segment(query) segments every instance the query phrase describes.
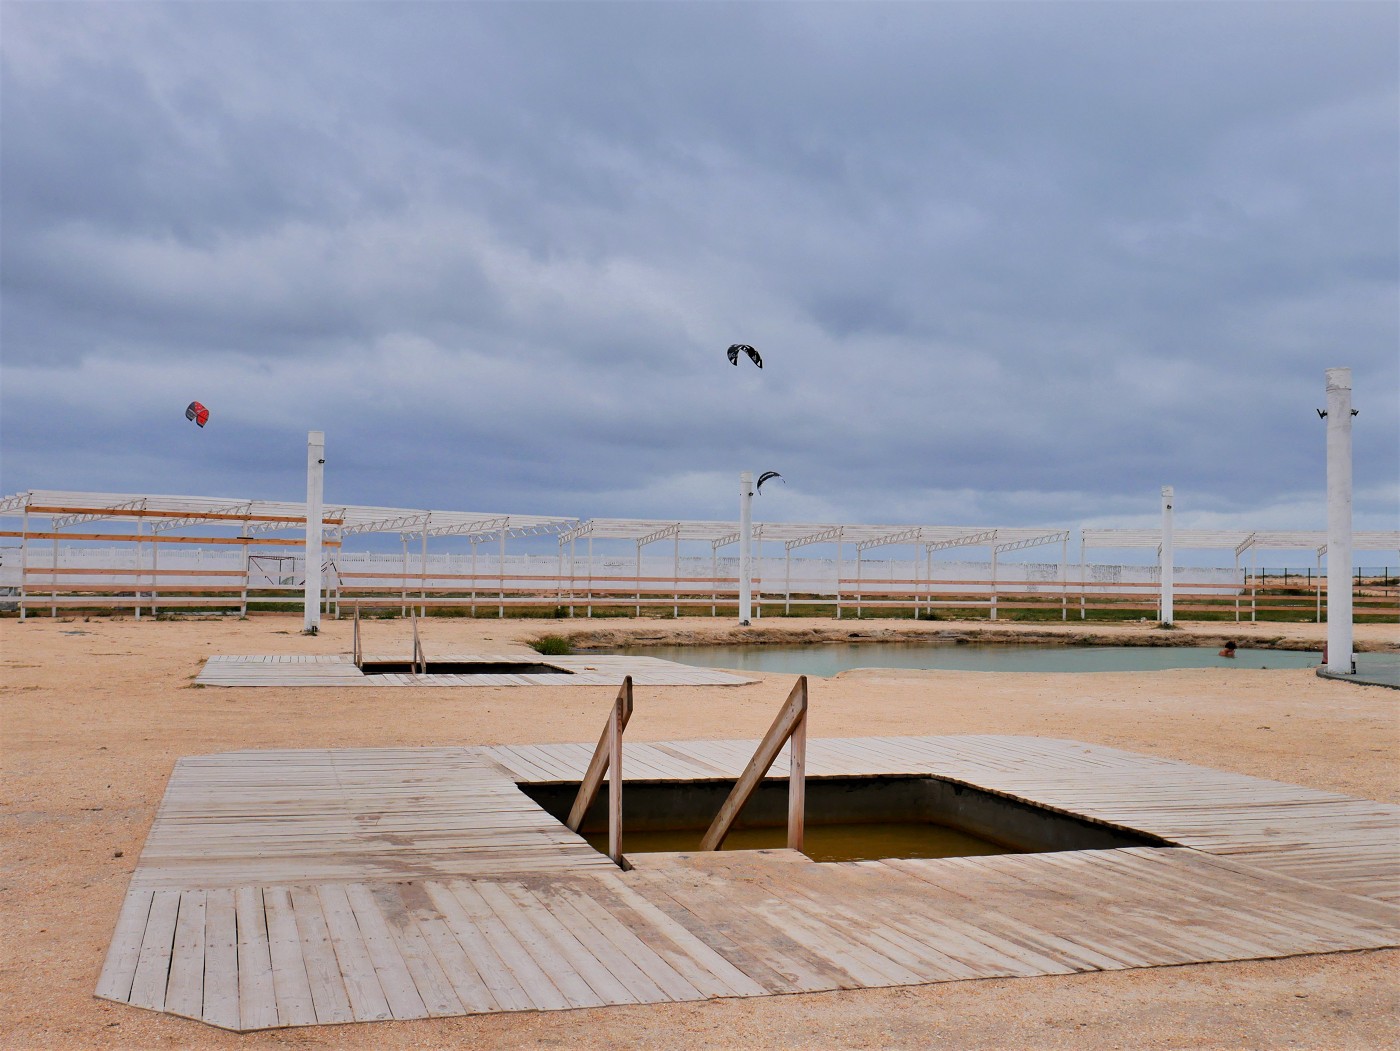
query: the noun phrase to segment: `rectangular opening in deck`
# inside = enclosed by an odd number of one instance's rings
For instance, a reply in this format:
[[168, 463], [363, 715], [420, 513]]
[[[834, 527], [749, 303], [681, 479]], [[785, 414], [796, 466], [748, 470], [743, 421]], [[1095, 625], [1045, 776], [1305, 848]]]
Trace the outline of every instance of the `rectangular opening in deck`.
[[[426, 665], [426, 674], [441, 675], [489, 675], [512, 674], [552, 675], [573, 675], [572, 671], [542, 662], [522, 661], [439, 661], [427, 660]], [[366, 676], [393, 674], [413, 674], [421, 672], [419, 666], [410, 660], [366, 661], [359, 666]]]
[[[1081, 819], [933, 776], [897, 776], [809, 778], [806, 783], [806, 820], [804, 852], [815, 861], [849, 861], [888, 858], [931, 858], [1171, 845], [1153, 836]], [[625, 854], [694, 850], [735, 783], [723, 779], [699, 781], [627, 781], [624, 793], [623, 847]], [[787, 784], [785, 779], [769, 778], [755, 791], [725, 842], [724, 849], [759, 849], [785, 846]], [[519, 788], [562, 822], [567, 817], [579, 784], [520, 784]], [[581, 832], [597, 849], [607, 851], [607, 786], [585, 816]]]

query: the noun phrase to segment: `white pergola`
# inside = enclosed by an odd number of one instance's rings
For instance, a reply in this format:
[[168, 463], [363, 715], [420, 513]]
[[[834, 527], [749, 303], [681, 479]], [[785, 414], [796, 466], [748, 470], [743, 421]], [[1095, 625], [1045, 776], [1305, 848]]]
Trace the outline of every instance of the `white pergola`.
[[[1173, 530], [1173, 547], [1203, 550], [1228, 550], [1233, 552], [1235, 574], [1239, 575], [1241, 557], [1249, 552], [1253, 571], [1256, 554], [1262, 550], [1307, 550], [1315, 553], [1318, 569], [1316, 585], [1317, 620], [1321, 621], [1322, 587], [1321, 565], [1327, 552], [1328, 535], [1326, 530], [1295, 531], [1239, 530]], [[1081, 566], [1088, 548], [1146, 548], [1161, 551], [1163, 537], [1160, 528], [1086, 529], [1081, 530]], [[1394, 551], [1400, 554], [1400, 531], [1358, 531], [1352, 535], [1352, 551]]]
[[[784, 611], [791, 611], [791, 559], [793, 550], [819, 544], [837, 545], [837, 617], [843, 608], [840, 586], [843, 546], [851, 543], [856, 550], [855, 570], [857, 582], [862, 578], [863, 553], [870, 548], [895, 545], [908, 545], [924, 548], [926, 579], [932, 580], [931, 558], [933, 551], [961, 547], [988, 547], [992, 562], [991, 617], [996, 619], [996, 566], [1000, 553], [1057, 543], [1061, 543], [1060, 578], [1063, 582], [1070, 531], [1043, 528], [759, 522], [752, 525], [752, 536], [759, 558], [765, 540], [785, 544]], [[564, 545], [569, 547], [569, 577], [575, 576], [575, 544], [582, 538], [588, 542], [587, 556], [591, 574], [594, 538], [631, 541], [636, 545], [636, 575], [640, 578], [643, 548], [669, 538], [673, 546], [673, 575], [679, 579], [680, 542], [685, 541], [709, 542], [712, 555], [712, 577], [718, 575], [719, 549], [739, 542], [742, 530], [738, 521], [678, 521], [643, 519], [589, 519], [559, 534], [562, 576]]]
[[[30, 540], [52, 539], [55, 570], [60, 539], [133, 542], [138, 545], [151, 544], [153, 570], [157, 569], [161, 543], [179, 543], [241, 546], [246, 560], [250, 548], [264, 546], [304, 547], [307, 516], [307, 502], [171, 495], [98, 493], [49, 490], [31, 490], [0, 498], [0, 518], [21, 518], [21, 529], [2, 534], [20, 538], [21, 575], [28, 568]], [[362, 534], [399, 534], [404, 546], [404, 575], [408, 573], [408, 543], [412, 538], [421, 537], [422, 572], [426, 573], [428, 537], [460, 536], [471, 541], [474, 573], [477, 544], [498, 541], [503, 565], [507, 538], [556, 534], [577, 524], [576, 518], [351, 505], [323, 505], [322, 526], [327, 546], [340, 546], [346, 537]], [[72, 527], [87, 522], [125, 522], [135, 522], [135, 534], [72, 532]], [[235, 535], [171, 536], [170, 531], [192, 526], [217, 532], [234, 531]], [[47, 518], [47, 528], [31, 529], [33, 517]], [[298, 538], [275, 535], [291, 531], [303, 533]]]

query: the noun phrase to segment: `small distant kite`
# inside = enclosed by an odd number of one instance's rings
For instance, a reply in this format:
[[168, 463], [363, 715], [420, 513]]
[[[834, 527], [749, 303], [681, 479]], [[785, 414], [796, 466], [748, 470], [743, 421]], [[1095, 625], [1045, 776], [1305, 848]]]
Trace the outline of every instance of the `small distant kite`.
[[209, 410], [198, 401], [192, 401], [187, 407], [185, 411], [185, 415], [188, 420], [196, 422], [199, 427], [203, 428], [207, 423], [210, 415]]
[[738, 357], [741, 352], [747, 355], [760, 370], [763, 366], [762, 359], [758, 351], [752, 346], [744, 344], [735, 344], [728, 347], [727, 354], [730, 364], [738, 366]]
[[760, 475], [755, 489], [760, 493], [763, 484], [770, 479], [777, 478], [781, 480], [781, 475], [775, 471], [767, 471]]

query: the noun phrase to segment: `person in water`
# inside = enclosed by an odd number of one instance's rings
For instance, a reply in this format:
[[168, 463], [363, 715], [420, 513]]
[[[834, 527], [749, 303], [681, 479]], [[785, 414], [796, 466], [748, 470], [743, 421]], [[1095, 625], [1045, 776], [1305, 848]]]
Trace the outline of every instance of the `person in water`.
[[1235, 641], [1227, 641], [1224, 647], [1219, 651], [1218, 656], [1226, 658], [1235, 658], [1237, 655], [1236, 651], [1237, 647]]

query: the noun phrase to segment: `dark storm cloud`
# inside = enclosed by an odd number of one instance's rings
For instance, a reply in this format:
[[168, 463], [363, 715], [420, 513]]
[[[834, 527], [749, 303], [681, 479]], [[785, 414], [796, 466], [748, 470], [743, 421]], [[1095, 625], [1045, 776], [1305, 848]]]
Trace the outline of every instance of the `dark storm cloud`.
[[[1184, 511], [1265, 527], [1321, 526], [1322, 370], [1349, 363], [1356, 372], [1358, 526], [1392, 528], [1397, 494], [1397, 11], [1380, 4], [668, 4], [8, 5], [3, 15], [4, 486], [297, 496], [305, 430], [326, 429], [338, 500], [583, 515], [730, 516], [738, 469], [780, 469], [788, 483], [763, 509], [775, 519], [1075, 524], [1105, 514], [1155, 513], [1157, 487], [1174, 482]], [[765, 370], [731, 369], [722, 348], [738, 340], [761, 347]], [[206, 432], [180, 428], [191, 396], [215, 410]]]

